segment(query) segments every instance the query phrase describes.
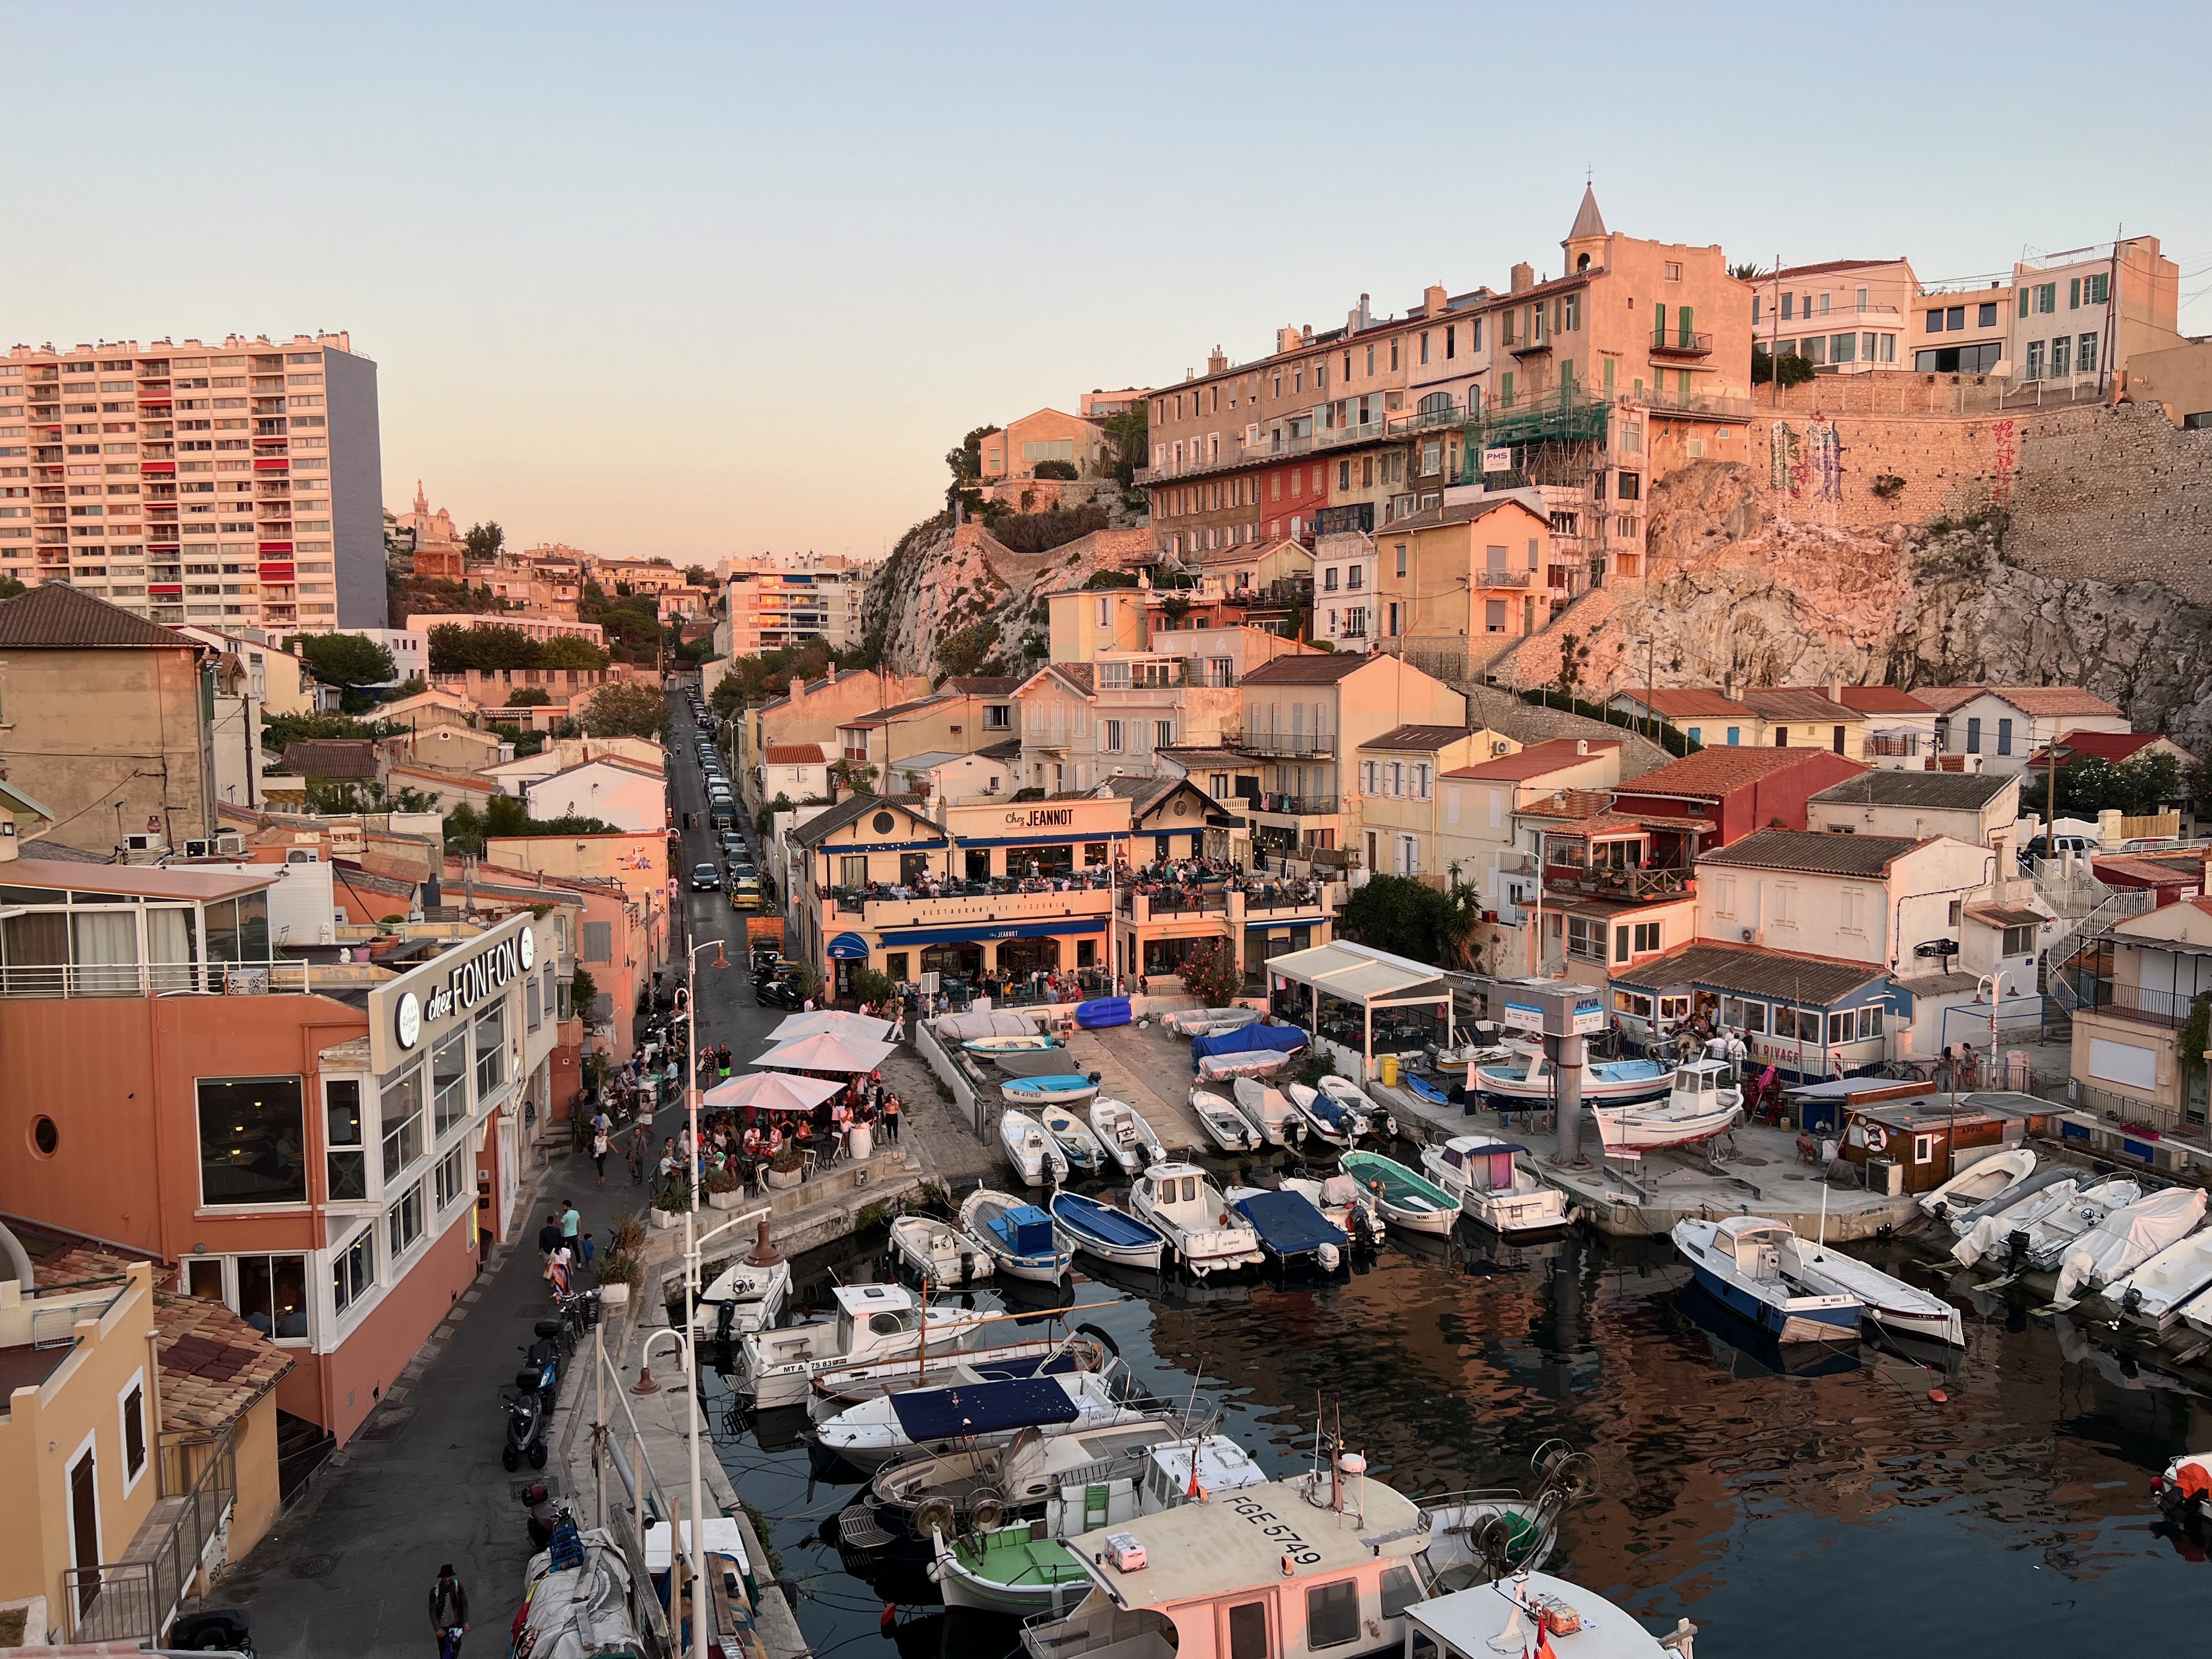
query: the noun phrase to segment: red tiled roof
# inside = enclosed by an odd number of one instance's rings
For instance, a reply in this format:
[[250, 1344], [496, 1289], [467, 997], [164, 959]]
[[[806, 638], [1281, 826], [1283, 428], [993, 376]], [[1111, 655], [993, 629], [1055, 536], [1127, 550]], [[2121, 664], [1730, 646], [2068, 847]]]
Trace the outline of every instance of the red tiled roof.
[[1339, 682], [1378, 659], [1366, 654], [1340, 653], [1287, 655], [1278, 657], [1245, 673], [1242, 683], [1245, 684], [1326, 684]]
[[[2161, 734], [2069, 732], [2061, 737], [2057, 746], [2071, 753], [2064, 758], [2082, 757], [2092, 758], [2118, 764], [2131, 759], [2162, 740]], [[2047, 764], [2051, 757], [2050, 747], [2039, 750], [2027, 763], [2031, 769]]]
[[795, 766], [822, 763], [825, 757], [819, 744], [769, 744], [765, 750], [765, 764]]
[[1832, 720], [1851, 713], [1846, 706], [1830, 699], [1823, 690], [1807, 687], [1769, 687], [1747, 690], [1742, 699], [1765, 720], [1808, 721]]
[[1691, 687], [1658, 689], [1650, 691], [1632, 688], [1620, 694], [1668, 720], [1693, 716], [1757, 719], [1756, 711], [1747, 703], [1733, 700], [1718, 689]]
[[1610, 792], [1605, 790], [1565, 789], [1516, 809], [1522, 814], [1576, 821], [1593, 819], [1607, 812], [1611, 804]]
[[198, 652], [208, 648], [195, 640], [148, 622], [129, 611], [61, 583], [41, 585], [0, 604], [0, 649], [167, 648]]
[[2031, 715], [2120, 715], [2122, 711], [2104, 700], [2078, 687], [2055, 686], [2051, 687], [1992, 687], [1988, 690]]
[[1784, 269], [1774, 273], [1761, 273], [1752, 279], [1754, 284], [1777, 279], [1793, 279], [1903, 262], [1904, 255], [1863, 259], [1839, 259]]
[[1837, 700], [1846, 707], [1863, 714], [1905, 714], [1933, 712], [1931, 706], [1917, 695], [1888, 686], [1842, 686], [1838, 689]]
[[[1444, 772], [1442, 777], [1506, 781], [1528, 781], [1553, 771], [1619, 750], [1621, 745], [1615, 741], [1554, 738], [1528, 745], [1514, 753]], [[1587, 741], [1587, 753], [1582, 747]]]
[[1722, 746], [1708, 748], [1645, 774], [1620, 787], [1623, 795], [1716, 798], [1788, 769], [1831, 754], [1825, 749]]

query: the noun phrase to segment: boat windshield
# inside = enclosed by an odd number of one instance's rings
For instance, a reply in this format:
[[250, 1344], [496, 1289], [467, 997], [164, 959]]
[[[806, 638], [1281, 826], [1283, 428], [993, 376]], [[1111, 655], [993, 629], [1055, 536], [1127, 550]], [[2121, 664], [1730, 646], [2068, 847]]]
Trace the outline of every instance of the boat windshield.
[[896, 1311], [882, 1311], [871, 1316], [868, 1325], [871, 1333], [878, 1336], [888, 1336], [915, 1329], [920, 1322], [920, 1314], [915, 1310], [910, 1308]]

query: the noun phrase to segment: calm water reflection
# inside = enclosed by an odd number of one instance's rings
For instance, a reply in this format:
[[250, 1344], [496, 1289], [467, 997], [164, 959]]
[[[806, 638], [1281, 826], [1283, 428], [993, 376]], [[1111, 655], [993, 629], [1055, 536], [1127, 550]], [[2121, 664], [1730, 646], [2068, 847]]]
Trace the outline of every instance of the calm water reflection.
[[[1839, 1352], [1780, 1350], [1696, 1291], [1665, 1244], [1576, 1237], [1522, 1251], [1497, 1247], [1464, 1224], [1459, 1239], [1403, 1241], [1335, 1282], [1285, 1286], [1267, 1279], [1186, 1293], [1144, 1278], [1079, 1281], [1062, 1301], [1111, 1304], [1074, 1315], [1111, 1333], [1132, 1370], [1159, 1395], [1182, 1400], [1200, 1378], [1232, 1434], [1285, 1473], [1310, 1449], [1317, 1400], [1326, 1400], [1376, 1474], [1410, 1492], [1532, 1484], [1528, 1460], [1542, 1442], [1562, 1437], [1590, 1453], [1601, 1474], [1596, 1493], [1568, 1513], [1551, 1568], [1620, 1601], [1656, 1628], [1685, 1613], [1705, 1626], [1700, 1659], [1737, 1655], [1861, 1656], [1907, 1646], [1950, 1653], [2034, 1653], [2136, 1643], [2162, 1652], [2200, 1648], [2212, 1568], [2157, 1520], [2145, 1483], [2178, 1450], [2212, 1446], [2204, 1403], [2167, 1378], [2124, 1365], [2067, 1325], [2042, 1328], [1994, 1304], [1971, 1312], [1966, 1355], [1929, 1359], [1866, 1345]], [[1006, 1621], [944, 1613], [918, 1569], [868, 1583], [851, 1575], [821, 1530], [855, 1494], [855, 1477], [817, 1478], [793, 1413], [721, 1437], [720, 1455], [742, 1492], [768, 1515], [787, 1577], [802, 1585], [801, 1621], [817, 1653], [891, 1651], [877, 1627], [886, 1599], [904, 1606], [893, 1639], [903, 1655], [994, 1655], [1013, 1645]], [[849, 1252], [802, 1261], [800, 1293], [822, 1301], [831, 1279], [880, 1277]], [[732, 1402], [720, 1378], [712, 1380], [718, 1423]]]

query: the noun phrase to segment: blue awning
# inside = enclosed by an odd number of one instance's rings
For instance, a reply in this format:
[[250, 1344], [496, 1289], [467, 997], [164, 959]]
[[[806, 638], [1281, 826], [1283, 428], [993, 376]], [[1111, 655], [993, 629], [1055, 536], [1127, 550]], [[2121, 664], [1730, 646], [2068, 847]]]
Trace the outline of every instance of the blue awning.
[[1074, 917], [1025, 924], [1002, 924], [948, 927], [884, 928], [880, 933], [885, 947], [1098, 933], [1105, 931], [1106, 922], [1103, 917]]
[[892, 1407], [907, 1437], [915, 1443], [1075, 1420], [1078, 1406], [1059, 1382], [1050, 1378], [1032, 1377], [898, 1393], [891, 1396]]
[[871, 954], [871, 947], [866, 939], [850, 932], [843, 932], [831, 939], [826, 948], [829, 957], [837, 959], [866, 961]]

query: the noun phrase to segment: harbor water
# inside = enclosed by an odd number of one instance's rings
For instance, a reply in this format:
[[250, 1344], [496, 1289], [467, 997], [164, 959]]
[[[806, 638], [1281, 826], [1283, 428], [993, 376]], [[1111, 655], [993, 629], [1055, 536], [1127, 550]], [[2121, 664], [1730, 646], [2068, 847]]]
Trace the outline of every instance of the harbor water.
[[[1686, 1615], [1699, 1625], [1699, 1659], [1783, 1654], [1808, 1659], [1920, 1649], [1948, 1654], [2183, 1650], [2200, 1643], [2212, 1571], [2197, 1544], [2163, 1522], [2147, 1482], [2179, 1451], [2212, 1449], [2212, 1411], [2173, 1380], [2115, 1358], [2063, 1319], [2040, 1324], [1997, 1299], [1970, 1299], [1964, 1353], [1857, 1346], [1778, 1348], [1696, 1291], [1668, 1243], [1574, 1234], [1537, 1246], [1510, 1248], [1464, 1220], [1451, 1241], [1400, 1237], [1334, 1278], [1284, 1280], [1267, 1272], [1226, 1284], [1079, 1275], [1057, 1298], [1113, 1337], [1134, 1377], [1164, 1400], [1210, 1401], [1228, 1432], [1279, 1474], [1305, 1467], [1322, 1410], [1378, 1477], [1410, 1493], [1535, 1486], [1530, 1459], [1545, 1443], [1565, 1439], [1595, 1461], [1596, 1489], [1567, 1512], [1547, 1569], [1615, 1600], [1660, 1632]], [[802, 1410], [748, 1421], [722, 1374], [708, 1379], [718, 1452], [740, 1492], [763, 1512], [814, 1653], [994, 1656], [1018, 1649], [1013, 1621], [943, 1610], [921, 1566], [848, 1562], [836, 1547], [836, 1516], [860, 1492], [860, 1476], [810, 1460]], [[878, 1240], [817, 1253], [796, 1263], [798, 1300], [822, 1306], [834, 1282], [891, 1277]], [[1036, 1286], [975, 1295], [977, 1304], [1041, 1308], [1054, 1299]], [[1894, 1243], [1869, 1253], [1881, 1266], [1941, 1288]], [[1043, 1312], [994, 1340], [1053, 1328]]]

